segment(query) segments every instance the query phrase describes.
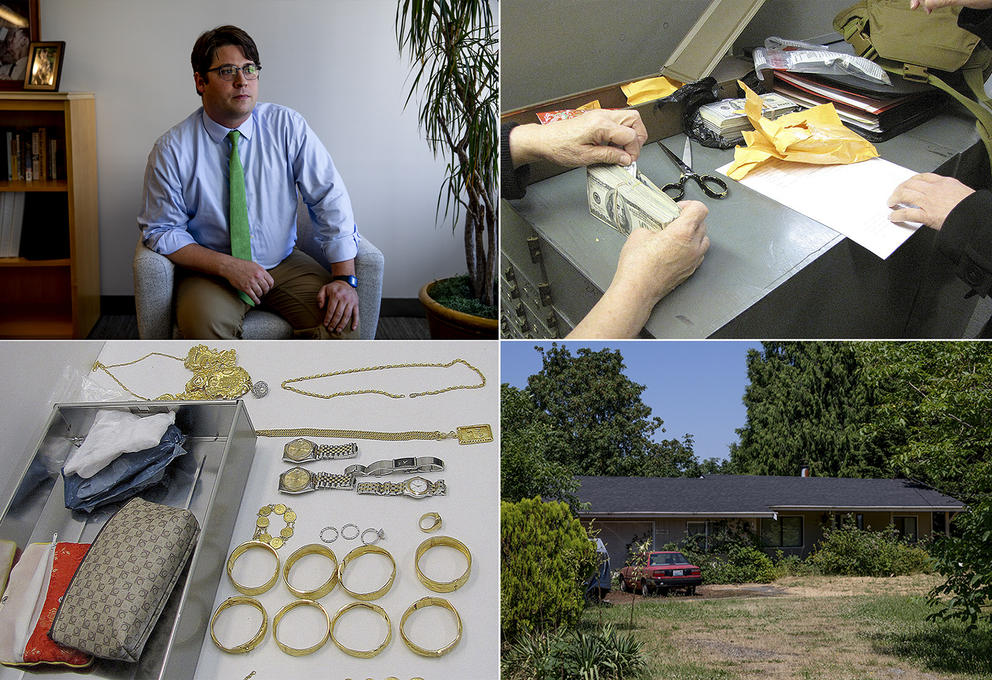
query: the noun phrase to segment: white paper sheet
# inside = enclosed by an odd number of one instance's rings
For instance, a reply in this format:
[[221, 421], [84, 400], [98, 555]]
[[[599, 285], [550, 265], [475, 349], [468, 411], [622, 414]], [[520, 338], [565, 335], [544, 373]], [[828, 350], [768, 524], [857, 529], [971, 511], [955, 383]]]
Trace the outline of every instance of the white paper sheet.
[[[853, 164], [825, 166], [785, 162], [774, 159], [749, 173], [740, 183], [846, 236], [883, 259], [887, 258], [921, 225], [914, 223], [894, 224], [887, 219], [891, 211], [887, 205], [887, 200], [896, 186], [918, 173], [879, 158]], [[717, 170], [726, 176], [730, 163]]]

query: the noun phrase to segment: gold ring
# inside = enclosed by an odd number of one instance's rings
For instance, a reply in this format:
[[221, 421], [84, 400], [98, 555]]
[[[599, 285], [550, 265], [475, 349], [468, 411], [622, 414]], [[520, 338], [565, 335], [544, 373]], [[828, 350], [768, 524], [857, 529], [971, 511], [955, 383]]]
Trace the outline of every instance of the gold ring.
[[[418, 525], [421, 531], [427, 533], [440, 529], [442, 522], [441, 516], [436, 512], [428, 512], [421, 516]], [[427, 519], [433, 520], [431, 524], [425, 527], [423, 522]]]
[[[413, 603], [403, 614], [399, 628], [401, 637], [409, 649], [420, 656], [435, 658], [442, 656], [450, 651], [458, 644], [462, 635], [462, 623], [460, 617], [455, 609], [447, 600], [438, 597], [428, 596]], [[405, 622], [414, 611], [431, 606], [437, 606], [448, 610], [453, 614], [457, 627], [457, 634], [451, 642], [439, 649], [431, 650], [420, 647], [411, 641], [406, 635], [404, 630]]]
[[[338, 575], [337, 571], [338, 563], [335, 555], [331, 549], [319, 544], [308, 544], [299, 548], [290, 555], [283, 567], [283, 578], [289, 591], [298, 598], [317, 600], [331, 592], [338, 581]], [[333, 564], [330, 576], [323, 584], [312, 590], [300, 590], [291, 585], [289, 576], [293, 565], [301, 558], [311, 554], [319, 554], [330, 560]]]
[[[441, 593], [451, 592], [461, 587], [468, 580], [471, 570], [472, 560], [470, 551], [464, 544], [455, 538], [444, 536], [430, 537], [422, 542], [417, 549], [415, 559], [416, 574], [421, 583], [431, 590]], [[464, 555], [467, 561], [467, 566], [462, 575], [452, 581], [444, 582], [435, 581], [424, 575], [418, 562], [427, 551], [438, 546], [447, 546], [455, 549]]]
[[[367, 544], [354, 549], [345, 556], [338, 566], [338, 580], [345, 592], [356, 599], [364, 601], [371, 601], [383, 596], [390, 590], [396, 575], [396, 563], [390, 553], [385, 549], [373, 544]], [[349, 589], [344, 583], [344, 573], [346, 566], [350, 561], [368, 553], [373, 553], [383, 555], [388, 558], [392, 566], [392, 571], [387, 582], [377, 590], [366, 593], [357, 593]]]
[[[388, 615], [383, 608], [378, 605], [366, 602], [353, 602], [344, 606], [337, 612], [332, 621], [330, 627], [330, 638], [339, 649], [350, 656], [361, 658], [371, 658], [377, 655], [388, 646], [392, 639], [391, 624]], [[386, 623], [387, 633], [383, 642], [376, 648], [368, 651], [354, 650], [344, 646], [335, 638], [334, 633], [336, 624], [342, 615], [351, 609], [356, 607], [365, 608], [370, 610], [382, 616]]]
[[[280, 561], [276, 549], [266, 543], [252, 540], [244, 543], [235, 548], [231, 554], [227, 562], [226, 569], [229, 580], [236, 590], [246, 595], [253, 596], [266, 592], [275, 584], [279, 577], [280, 567]], [[254, 587], [248, 587], [238, 583], [233, 576], [233, 568], [236, 561], [246, 552], [252, 549], [261, 549], [267, 551], [275, 558], [276, 566], [273, 575], [267, 582], [260, 586]]]
[[[276, 615], [273, 620], [273, 638], [280, 650], [289, 655], [294, 656], [304, 656], [312, 653], [320, 649], [326, 642], [330, 634], [330, 620], [326, 611], [318, 602], [308, 599], [298, 599], [284, 606]], [[324, 616], [327, 623], [327, 630], [318, 643], [310, 647], [302, 649], [287, 646], [280, 641], [278, 637], [278, 626], [283, 616], [290, 611], [298, 606], [312, 606], [318, 609]]]
[[[255, 598], [234, 596], [227, 599], [219, 606], [210, 621], [210, 634], [215, 645], [224, 652], [232, 654], [244, 654], [255, 648], [266, 636], [268, 619], [267, 615], [261, 603]], [[215, 635], [214, 626], [221, 612], [230, 607], [239, 605], [247, 605], [258, 609], [262, 614], [262, 621], [259, 631], [248, 641], [229, 648], [221, 644]]]

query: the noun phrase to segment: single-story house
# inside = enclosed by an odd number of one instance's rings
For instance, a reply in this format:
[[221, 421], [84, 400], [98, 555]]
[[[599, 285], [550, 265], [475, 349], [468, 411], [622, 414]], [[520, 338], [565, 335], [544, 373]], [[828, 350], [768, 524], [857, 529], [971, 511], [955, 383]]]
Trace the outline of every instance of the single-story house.
[[624, 565], [628, 543], [650, 537], [655, 548], [695, 534], [709, 535], [717, 523], [725, 523], [758, 534], [766, 550], [806, 556], [822, 536], [824, 527], [849, 513], [860, 528], [879, 531], [891, 524], [910, 541], [948, 531], [951, 515], [965, 510], [965, 504], [920, 482], [904, 479], [865, 479], [795, 476], [706, 475], [692, 478], [578, 476], [577, 496], [583, 507], [578, 516], [585, 526], [592, 522], [607, 547], [614, 569]]

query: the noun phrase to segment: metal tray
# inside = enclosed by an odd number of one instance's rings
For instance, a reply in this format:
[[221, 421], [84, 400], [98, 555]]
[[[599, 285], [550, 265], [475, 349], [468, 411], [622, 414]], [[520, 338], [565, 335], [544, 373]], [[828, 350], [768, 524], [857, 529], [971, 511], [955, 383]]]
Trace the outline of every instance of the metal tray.
[[[131, 402], [56, 404], [43, 435], [12, 496], [0, 516], [0, 539], [15, 541], [21, 549], [33, 542], [49, 542], [56, 532], [60, 541], [91, 542], [118, 506], [112, 505], [90, 514], [70, 511], [64, 508], [61, 469], [70, 451], [84, 439], [99, 409], [118, 409], [146, 415], [176, 410], [176, 424], [187, 437], [187, 454], [177, 459], [173, 479], [167, 490], [152, 488], [140, 495], [148, 500], [191, 510], [200, 524], [201, 531], [196, 548], [184, 574], [176, 586], [138, 662], [130, 663], [96, 660], [86, 675], [96, 678], [186, 678], [194, 675], [216, 590], [223, 575], [226, 555], [255, 451], [256, 437], [244, 404], [240, 401]], [[39, 667], [27, 670], [0, 666], [0, 679], [66, 677], [68, 672], [52, 667]]]

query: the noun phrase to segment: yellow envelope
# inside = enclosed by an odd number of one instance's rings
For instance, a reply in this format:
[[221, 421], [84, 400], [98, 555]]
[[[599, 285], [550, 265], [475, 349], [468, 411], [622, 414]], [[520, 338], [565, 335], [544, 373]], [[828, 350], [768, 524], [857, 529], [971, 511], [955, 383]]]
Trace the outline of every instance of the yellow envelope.
[[746, 147], [735, 147], [735, 160], [728, 170], [728, 175], [735, 180], [740, 180], [756, 167], [771, 158], [794, 162], [825, 165], [855, 163], [879, 156], [875, 147], [868, 141], [844, 127], [832, 103], [820, 105], [813, 108], [784, 115], [774, 120], [761, 117], [762, 105], [760, 97], [746, 86], [738, 81], [746, 96], [745, 112], [755, 131], [743, 132]]
[[668, 96], [680, 88], [682, 84], [662, 76], [633, 82], [622, 85], [621, 89], [627, 97], [627, 104], [631, 106]]

